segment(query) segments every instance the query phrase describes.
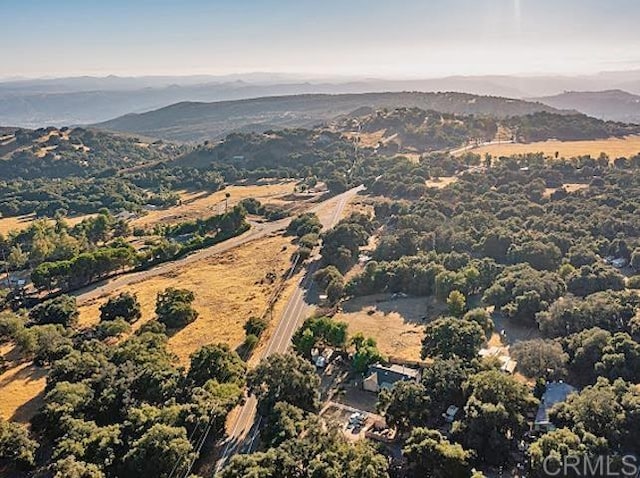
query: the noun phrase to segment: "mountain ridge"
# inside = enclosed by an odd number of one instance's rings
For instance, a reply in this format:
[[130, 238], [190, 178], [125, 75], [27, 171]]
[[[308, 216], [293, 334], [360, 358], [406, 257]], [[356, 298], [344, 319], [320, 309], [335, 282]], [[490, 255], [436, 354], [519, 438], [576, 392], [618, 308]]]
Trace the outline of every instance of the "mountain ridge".
[[93, 126], [104, 130], [133, 133], [173, 141], [192, 142], [219, 139], [232, 132], [245, 130], [247, 125], [256, 125], [250, 131], [259, 131], [273, 128], [308, 127], [323, 123], [363, 107], [371, 107], [375, 109], [405, 107], [415, 107], [444, 113], [501, 117], [516, 116], [542, 111], [553, 113], [563, 113], [557, 109], [540, 103], [493, 96], [483, 96], [454, 92], [435, 93], [427, 92], [386, 92], [382, 93], [342, 94], [335, 95], [316, 94], [273, 96], [221, 102], [182, 102], [141, 114], [128, 114]]

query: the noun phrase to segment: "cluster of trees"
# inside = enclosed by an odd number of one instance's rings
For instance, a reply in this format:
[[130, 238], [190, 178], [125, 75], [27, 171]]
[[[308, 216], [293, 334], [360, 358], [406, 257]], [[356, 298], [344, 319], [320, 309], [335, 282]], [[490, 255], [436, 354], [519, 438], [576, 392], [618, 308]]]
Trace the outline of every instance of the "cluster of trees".
[[[184, 243], [165, 239], [157, 245], [145, 250], [138, 252], [120, 238], [106, 242], [116, 234], [125, 235], [128, 229], [123, 227], [110, 225], [108, 212], [99, 214], [96, 218], [83, 221], [69, 232], [62, 226], [60, 233], [56, 233], [56, 228], [47, 228], [52, 233], [44, 236], [39, 228], [35, 234], [21, 233], [11, 239], [17, 244], [10, 249], [9, 258], [16, 254], [20, 247], [20, 241], [30, 244], [31, 252], [43, 250], [47, 250], [46, 245], [62, 235], [72, 241], [85, 244], [87, 248], [82, 252], [78, 252], [78, 248], [70, 248], [67, 252], [68, 258], [61, 260], [39, 262], [32, 271], [31, 278], [35, 287], [50, 290], [72, 290], [105, 277], [115, 272], [136, 266], [145, 267], [161, 262], [174, 259], [191, 251], [210, 246], [244, 232], [249, 226], [245, 220], [246, 214], [243, 208], [237, 206], [228, 212], [205, 219], [167, 227], [163, 232], [167, 235], [192, 234], [191, 238]], [[43, 259], [54, 259], [55, 255], [43, 256]], [[57, 251], [51, 243], [52, 252]], [[28, 233], [34, 229], [29, 227]]]
[[519, 370], [529, 377], [535, 379], [554, 380], [570, 378], [572, 383], [579, 385], [593, 384], [599, 376], [612, 380], [621, 379], [634, 383], [640, 382], [640, 345], [637, 341], [639, 337], [636, 331], [634, 335], [624, 332], [611, 332], [598, 327], [592, 327], [559, 339], [537, 339], [519, 342], [512, 347], [511, 354], [518, 362]]
[[156, 234], [171, 237], [186, 235], [195, 235], [204, 236], [212, 234], [214, 235], [228, 231], [236, 231], [243, 225], [247, 212], [242, 206], [238, 205], [225, 213], [211, 216], [203, 219], [198, 219], [191, 221], [186, 221], [175, 224], [167, 225], [159, 225], [155, 227]]
[[587, 456], [597, 456], [614, 452], [638, 454], [640, 439], [638, 418], [640, 414], [640, 393], [636, 385], [620, 379], [612, 381], [600, 377], [595, 384], [584, 388], [581, 392], [570, 395], [566, 402], [558, 403], [551, 411], [550, 417], [559, 429], [544, 435], [531, 446], [532, 467], [538, 471], [542, 468], [542, 462], [548, 455], [557, 462], [569, 454], [583, 459]]
[[54, 222], [42, 220], [36, 220], [23, 230], [10, 232], [6, 237], [0, 235], [0, 248], [9, 268], [14, 271], [28, 267], [34, 267], [44, 262], [69, 260], [84, 252], [91, 252], [110, 241], [126, 236], [130, 232], [127, 223], [111, 215], [108, 210], [101, 209], [97, 215], [85, 219], [71, 228], [62, 215], [58, 216]]
[[505, 121], [505, 125], [515, 132], [518, 140], [526, 142], [544, 141], [550, 139], [557, 139], [562, 141], [604, 139], [612, 137], [621, 137], [638, 133], [638, 126], [609, 121], [604, 121], [581, 114], [564, 115], [545, 112], [538, 112], [529, 115], [519, 116], [509, 118]]
[[383, 356], [378, 349], [375, 340], [357, 332], [349, 339], [348, 332], [348, 324], [328, 317], [312, 317], [307, 319], [295, 333], [292, 340], [296, 352], [306, 358], [310, 358], [312, 350], [317, 347], [323, 348], [328, 347], [345, 351], [349, 345], [353, 347], [352, 365], [355, 372], [360, 373], [366, 372], [371, 364], [385, 361]]
[[17, 179], [8, 181], [0, 180], [0, 213], [4, 216], [14, 216], [34, 213], [39, 217], [53, 217], [62, 210], [70, 214], [85, 214], [94, 213], [103, 207], [113, 211], [127, 210], [136, 211], [141, 210], [144, 205], [167, 206], [176, 204], [180, 198], [177, 193], [165, 190], [156, 183], [156, 187], [151, 190], [144, 189], [124, 177], [111, 175], [85, 178], [71, 176], [54, 180], [43, 178], [29, 180]]
[[263, 205], [261, 202], [254, 198], [247, 198], [240, 201], [240, 205], [250, 214], [262, 216], [269, 221], [273, 221], [285, 218], [289, 215], [288, 212], [283, 209], [273, 205]]
[[[370, 133], [385, 131], [386, 137], [394, 136], [395, 140], [385, 148], [385, 152], [392, 153], [399, 150], [399, 146], [403, 149], [416, 149], [420, 151], [433, 151], [451, 149], [464, 145], [473, 140], [480, 142], [489, 141], [494, 138], [497, 132], [498, 124], [494, 118], [456, 115], [430, 110], [426, 111], [418, 108], [407, 108], [403, 107], [389, 110], [379, 110], [371, 114], [358, 118], [358, 123], [363, 132]], [[353, 130], [352, 120], [348, 117], [338, 127], [342, 129]]]
[[118, 270], [123, 270], [135, 264], [136, 253], [131, 246], [126, 245], [121, 247], [104, 247], [91, 252], [86, 252], [78, 255], [69, 260], [42, 263], [33, 270], [31, 276], [34, 286], [38, 288], [51, 290], [55, 289], [70, 290], [90, 283], [104, 277]]
[[349, 443], [337, 426], [324, 424], [318, 416], [320, 379], [313, 365], [302, 357], [292, 354], [275, 354], [261, 361], [259, 365], [248, 374], [247, 381], [249, 389], [258, 399], [258, 411], [264, 417], [266, 425], [261, 429], [261, 437], [264, 444], [263, 451], [242, 455], [235, 455], [221, 473], [221, 477], [246, 478], [257, 476], [276, 476], [284, 478], [311, 477], [320, 475], [346, 478], [389, 477], [389, 466], [387, 458], [381, 454], [368, 442]]
[[[75, 299], [65, 296], [50, 300], [31, 310], [28, 318], [8, 313], [0, 315], [0, 340], [14, 340], [23, 353], [41, 358], [49, 367], [43, 407], [33, 419], [30, 433], [22, 426], [0, 421], [0, 460], [17, 469], [36, 469], [38, 473], [47, 471], [57, 478], [77, 476], [108, 477], [150, 476], [167, 477], [174, 473], [185, 474], [195, 460], [208, 429], [209, 437], [223, 436], [227, 413], [242, 401], [247, 365], [225, 344], [212, 344], [201, 348], [192, 355], [188, 372], [178, 366], [177, 358], [167, 348], [166, 323], [174, 324], [189, 316], [191, 293], [172, 289], [158, 295], [157, 319], [146, 323], [134, 334], [116, 344], [105, 345], [99, 332], [105, 330], [105, 324], [130, 323], [140, 319], [140, 305], [134, 295], [124, 293], [110, 299], [101, 306], [101, 323], [91, 329], [74, 330], [78, 315]], [[38, 448], [49, 451], [40, 454]]]
[[350, 269], [357, 262], [359, 255], [360, 247], [366, 245], [371, 234], [375, 228], [375, 224], [368, 215], [360, 213], [353, 213], [348, 217], [338, 222], [335, 227], [322, 234], [322, 246], [321, 253], [324, 266], [333, 266], [343, 273]]
[[[535, 408], [537, 401], [527, 386], [520, 383], [511, 376], [494, 369], [486, 363], [457, 357], [446, 358], [439, 356], [424, 368], [420, 383], [398, 382], [392, 389], [380, 393], [378, 407], [390, 424], [398, 427], [400, 432], [411, 431], [403, 451], [415, 476], [422, 476], [429, 471], [428, 466], [438, 469], [444, 464], [453, 472], [437, 476], [469, 476], [471, 466], [485, 464], [499, 465], [505, 462], [518, 440], [528, 429], [526, 417]], [[463, 408], [453, 425], [452, 442], [431, 429], [438, 427], [442, 415], [451, 404]]]
[[551, 337], [566, 336], [596, 326], [613, 332], [620, 331], [632, 332], [636, 323], [633, 319], [640, 305], [640, 299], [637, 294], [631, 291], [603, 291], [591, 294], [583, 298], [579, 298], [572, 296], [566, 296], [559, 299], [552, 304], [547, 311], [539, 313], [536, 319], [543, 334]]
[[21, 147], [0, 164], [0, 176], [9, 179], [59, 178], [72, 176], [89, 177], [130, 167], [168, 160], [183, 152], [185, 148], [161, 142], [142, 144], [138, 139], [109, 133], [79, 128], [59, 130], [52, 128], [48, 128], [21, 135]]

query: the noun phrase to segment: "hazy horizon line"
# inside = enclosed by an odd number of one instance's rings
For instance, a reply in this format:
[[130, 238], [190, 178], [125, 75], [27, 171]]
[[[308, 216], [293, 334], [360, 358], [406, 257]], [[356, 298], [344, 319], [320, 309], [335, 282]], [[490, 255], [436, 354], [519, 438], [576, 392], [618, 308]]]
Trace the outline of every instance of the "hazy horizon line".
[[312, 80], [371, 81], [408, 81], [431, 80], [451, 78], [520, 77], [538, 78], [551, 77], [564, 77], [568, 78], [596, 76], [606, 74], [640, 72], [640, 64], [629, 68], [593, 70], [589, 72], [580, 72], [572, 73], [551, 71], [547, 72], [488, 73], [471, 74], [465, 73], [452, 73], [444, 75], [415, 75], [401, 74], [395, 75], [357, 74], [332, 74], [312, 72], [253, 70], [218, 73], [153, 73], [149, 74], [141, 73], [83, 73], [67, 75], [38, 75], [32, 76], [20, 75], [0, 76], [0, 82], [39, 81], [48, 81], [85, 78], [90, 79], [137, 79], [178, 78], [191, 79], [200, 77], [207, 78], [249, 77], [262, 75], [267, 76], [281, 77], [289, 79]]

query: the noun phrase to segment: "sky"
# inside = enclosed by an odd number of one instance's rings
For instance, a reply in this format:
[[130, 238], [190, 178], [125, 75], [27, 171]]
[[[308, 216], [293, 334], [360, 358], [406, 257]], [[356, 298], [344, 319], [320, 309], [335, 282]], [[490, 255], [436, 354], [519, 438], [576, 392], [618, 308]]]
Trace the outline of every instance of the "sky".
[[299, 73], [303, 75], [408, 78], [488, 74], [576, 74], [640, 68], [640, 0], [244, 0], [0, 0], [0, 78], [90, 75], [178, 75], [265, 72]]

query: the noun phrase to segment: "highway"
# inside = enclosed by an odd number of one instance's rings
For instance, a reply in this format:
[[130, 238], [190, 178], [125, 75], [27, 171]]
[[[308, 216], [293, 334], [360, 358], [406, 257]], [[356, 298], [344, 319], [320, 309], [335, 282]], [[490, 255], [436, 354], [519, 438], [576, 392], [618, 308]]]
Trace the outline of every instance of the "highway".
[[[283, 353], [288, 350], [293, 334], [300, 324], [308, 315], [309, 311], [312, 306], [305, 301], [305, 293], [312, 285], [312, 277], [319, 264], [317, 260], [311, 263], [306, 272], [287, 302], [277, 325], [269, 340], [267, 347], [260, 358], [264, 358], [277, 353]], [[222, 445], [222, 452], [216, 467], [216, 474], [235, 453], [251, 451], [258, 433], [261, 419], [256, 417], [257, 411], [257, 401], [253, 395], [248, 397], [244, 404], [232, 413], [233, 418], [228, 425], [228, 435]], [[333, 198], [336, 203], [335, 208], [331, 213], [325, 217], [319, 216], [325, 230], [334, 226], [340, 219], [347, 204], [363, 187], [361, 185]]]

